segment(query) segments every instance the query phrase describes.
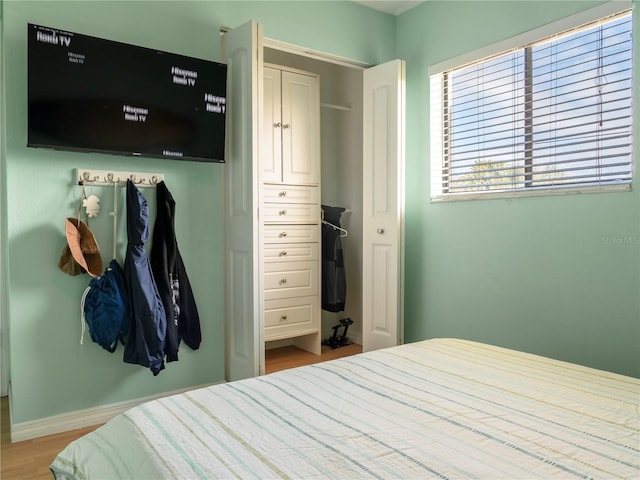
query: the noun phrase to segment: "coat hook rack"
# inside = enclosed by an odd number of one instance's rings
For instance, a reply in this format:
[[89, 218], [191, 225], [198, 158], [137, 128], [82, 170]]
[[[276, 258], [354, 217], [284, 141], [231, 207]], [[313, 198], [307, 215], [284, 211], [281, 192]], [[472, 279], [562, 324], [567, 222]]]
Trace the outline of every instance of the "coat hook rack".
[[79, 185], [112, 185], [115, 183], [124, 183], [130, 179], [137, 187], [154, 187], [160, 182], [164, 180], [164, 174], [160, 173], [120, 171], [99, 170], [82, 168], [75, 169], [75, 176]]

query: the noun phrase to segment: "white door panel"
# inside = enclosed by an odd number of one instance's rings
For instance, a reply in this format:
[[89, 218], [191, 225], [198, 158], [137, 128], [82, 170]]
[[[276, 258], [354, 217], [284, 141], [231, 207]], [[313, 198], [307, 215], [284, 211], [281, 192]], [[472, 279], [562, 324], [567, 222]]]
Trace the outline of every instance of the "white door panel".
[[405, 98], [404, 61], [396, 60], [364, 71], [363, 100], [363, 318], [363, 350], [368, 351], [392, 346], [402, 343], [403, 317], [403, 255], [404, 227], [403, 223], [404, 199], [404, 105]]
[[319, 144], [319, 90], [317, 77], [282, 71], [282, 137], [284, 146], [283, 151], [283, 182], [288, 183], [317, 184], [320, 177]]
[[263, 179], [264, 182], [281, 182], [282, 178], [282, 126], [281, 103], [281, 71], [276, 69], [265, 67], [263, 83], [264, 93], [263, 118], [263, 128], [261, 150], [261, 164]]
[[258, 190], [258, 159], [260, 135], [258, 106], [262, 104], [262, 28], [255, 22], [250, 22], [223, 35], [223, 54], [228, 67], [227, 108], [227, 162], [225, 166], [225, 201], [227, 281], [226, 316], [225, 322], [226, 340], [226, 360], [225, 377], [229, 381], [256, 376], [264, 370], [263, 330], [261, 272], [259, 257]]

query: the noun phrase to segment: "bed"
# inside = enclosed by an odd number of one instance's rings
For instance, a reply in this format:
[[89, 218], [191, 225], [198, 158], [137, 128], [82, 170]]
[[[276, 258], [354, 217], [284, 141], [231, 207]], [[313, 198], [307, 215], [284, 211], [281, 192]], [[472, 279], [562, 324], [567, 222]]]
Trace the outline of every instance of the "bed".
[[145, 403], [116, 417], [103, 426], [68, 445], [50, 465], [56, 479], [210, 479], [217, 478], [256, 479], [284, 478], [297, 479], [369, 479], [479, 478], [484, 479], [557, 478], [640, 479], [640, 380], [516, 351], [458, 339], [433, 339], [270, 374], [265, 376], [203, 388]]

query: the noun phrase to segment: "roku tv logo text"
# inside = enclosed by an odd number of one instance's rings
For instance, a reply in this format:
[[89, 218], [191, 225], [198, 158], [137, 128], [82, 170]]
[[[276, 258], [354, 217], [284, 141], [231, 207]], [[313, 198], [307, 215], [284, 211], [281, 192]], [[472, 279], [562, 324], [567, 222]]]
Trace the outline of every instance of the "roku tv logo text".
[[71, 38], [62, 35], [58, 35], [55, 31], [50, 33], [46, 33], [41, 31], [37, 31], [36, 39], [37, 41], [51, 44], [55, 45], [59, 45], [67, 47], [70, 46]]

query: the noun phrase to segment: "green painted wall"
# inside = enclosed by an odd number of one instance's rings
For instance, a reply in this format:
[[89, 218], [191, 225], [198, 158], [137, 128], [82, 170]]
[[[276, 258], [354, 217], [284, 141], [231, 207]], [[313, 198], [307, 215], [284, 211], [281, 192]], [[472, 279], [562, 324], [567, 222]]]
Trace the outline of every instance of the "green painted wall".
[[[265, 36], [373, 64], [393, 58], [395, 18], [348, 2], [259, 2], [76, 1], [3, 1], [3, 40], [5, 59], [6, 101], [3, 105], [6, 122], [6, 187], [2, 192], [2, 202], [6, 209], [8, 278], [2, 300], [9, 313], [12, 423], [16, 423], [224, 380], [224, 275], [222, 215], [222, 165], [43, 150], [26, 148], [27, 23], [30, 22], [221, 62], [219, 31], [221, 26], [234, 27], [253, 19], [263, 23]], [[84, 345], [80, 345], [80, 299], [89, 277], [69, 277], [58, 270], [57, 262], [64, 243], [64, 219], [75, 214], [81, 189], [73, 184], [73, 170], [77, 167], [104, 169], [162, 172], [177, 202], [176, 223], [177, 236], [201, 315], [203, 344], [197, 353], [182, 345], [179, 362], [171, 364], [156, 378], [146, 368], [122, 363], [122, 347], [113, 355], [101, 349], [86, 334]], [[100, 243], [105, 263], [111, 258], [111, 219], [108, 214], [113, 202], [112, 188], [94, 187], [93, 191], [103, 199], [101, 216], [90, 223]], [[124, 215], [120, 217], [119, 260], [124, 261]], [[154, 190], [144, 190], [154, 219]], [[121, 191], [121, 213], [125, 210]]]
[[[506, 346], [634, 376], [640, 376], [640, 191], [635, 180], [633, 192], [487, 200], [430, 204], [428, 66], [524, 32], [595, 5], [602, 2], [478, 1], [429, 1], [398, 18], [396, 30], [397, 55], [407, 61], [407, 145], [405, 339], [409, 341], [442, 336], [462, 337]], [[640, 121], [635, 121], [635, 172], [639, 172]], [[634, 0], [636, 40], [640, 31], [640, 4]], [[640, 79], [640, 48], [635, 48], [635, 76]], [[639, 89], [635, 93], [635, 112], [640, 112]]]
[[[26, 149], [26, 22], [39, 23], [135, 44], [220, 61], [219, 26], [235, 27], [253, 18], [264, 24], [264, 36], [376, 65], [397, 56], [407, 60], [406, 341], [443, 336], [456, 336], [490, 342], [640, 377], [640, 200], [638, 191], [621, 193], [433, 204], [429, 203], [428, 66], [584, 9], [591, 2], [496, 2], [430, 1], [397, 18], [342, 1], [171, 2], [39, 1], [3, 0], [2, 28], [5, 69], [5, 175], [1, 201], [6, 212], [7, 281], [1, 299], [9, 317], [13, 423], [18, 423], [58, 414], [223, 380], [223, 254], [221, 165]], [[204, 342], [198, 353], [181, 347], [179, 363], [171, 364], [156, 378], [145, 368], [123, 364], [121, 347], [113, 356], [86, 339], [80, 346], [79, 298], [89, 278], [67, 277], [55, 267], [64, 242], [64, 218], [74, 213], [80, 190], [72, 185], [72, 170], [77, 167], [163, 172], [177, 203], [176, 233], [201, 312]], [[104, 203], [100, 218], [92, 222], [107, 261], [110, 257], [111, 191], [95, 188]], [[640, 133], [636, 122], [636, 168]], [[144, 190], [153, 210], [153, 195]], [[640, 79], [639, 63], [635, 61], [635, 74]], [[124, 254], [120, 235], [120, 259]], [[635, 110], [640, 111], [637, 92]], [[634, 26], [640, 30], [638, 14]]]

